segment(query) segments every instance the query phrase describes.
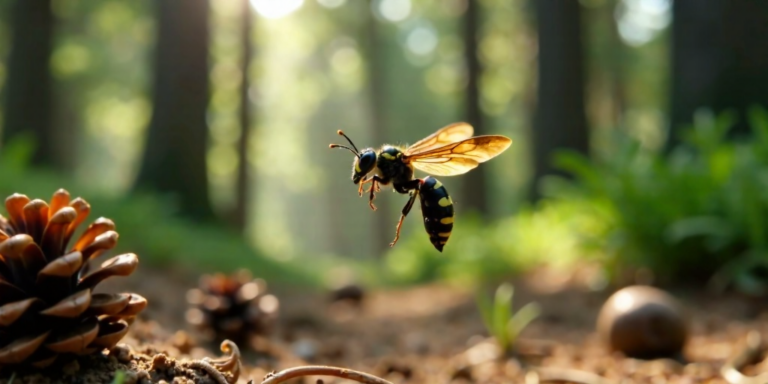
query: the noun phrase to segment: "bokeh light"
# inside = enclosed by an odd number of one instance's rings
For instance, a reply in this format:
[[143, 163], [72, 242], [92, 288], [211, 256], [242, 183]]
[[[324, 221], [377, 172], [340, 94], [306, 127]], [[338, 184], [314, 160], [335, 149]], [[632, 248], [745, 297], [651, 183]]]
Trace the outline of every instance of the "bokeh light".
[[376, 15], [387, 21], [393, 22], [397, 22], [405, 20], [410, 16], [412, 9], [412, 5], [411, 0], [378, 0], [373, 2], [373, 9]]
[[671, 20], [670, 0], [622, 0], [617, 6], [615, 15], [620, 35], [623, 41], [632, 46], [639, 46], [648, 43], [668, 26]]
[[438, 37], [434, 28], [430, 25], [424, 25], [413, 29], [408, 35], [406, 42], [407, 48], [413, 53], [419, 55], [429, 55], [436, 49], [438, 42]]
[[303, 4], [305, 0], [250, 0], [252, 5], [260, 16], [270, 19], [276, 19], [284, 17], [299, 9]]
[[317, 0], [319, 4], [327, 8], [337, 8], [345, 4], [347, 0]]

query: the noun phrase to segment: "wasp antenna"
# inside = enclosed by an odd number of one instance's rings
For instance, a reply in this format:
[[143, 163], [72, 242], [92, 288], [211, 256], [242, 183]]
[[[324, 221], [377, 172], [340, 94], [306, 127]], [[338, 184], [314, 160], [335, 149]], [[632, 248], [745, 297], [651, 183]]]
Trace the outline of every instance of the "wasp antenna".
[[349, 137], [345, 134], [344, 134], [342, 130], [337, 130], [337, 134], [338, 134], [346, 138], [346, 139], [351, 145], [353, 149], [354, 147], [354, 153], [359, 156], [359, 151], [358, 149]]
[[359, 158], [360, 156], [360, 154], [356, 151], [349, 147], [341, 145], [335, 144], [331, 144], [330, 143], [329, 148], [333, 149], [334, 148], [341, 148], [346, 149], [353, 153], [355, 156]]

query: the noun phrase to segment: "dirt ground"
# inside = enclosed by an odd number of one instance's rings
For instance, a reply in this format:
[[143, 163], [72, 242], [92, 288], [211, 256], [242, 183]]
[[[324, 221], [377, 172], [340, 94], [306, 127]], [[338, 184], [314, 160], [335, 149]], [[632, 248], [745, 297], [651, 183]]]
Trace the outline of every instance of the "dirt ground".
[[[530, 301], [538, 301], [544, 313], [523, 332], [521, 343], [522, 359], [482, 362], [482, 341], [487, 337], [471, 291], [454, 286], [428, 285], [389, 291], [367, 291], [361, 306], [330, 302], [328, 293], [311, 293], [277, 289], [273, 290], [280, 300], [280, 321], [270, 337], [239, 347], [242, 354], [238, 383], [260, 383], [269, 372], [308, 364], [344, 367], [377, 375], [393, 383], [534, 383], [543, 382], [624, 383], [728, 383], [720, 371], [723, 364], [743, 349], [748, 332], [755, 331], [768, 338], [768, 307], [764, 301], [734, 295], [716, 296], [699, 292], [674, 291], [691, 313], [691, 333], [681, 361], [672, 359], [638, 360], [609, 352], [595, 334], [597, 312], [610, 293], [588, 290], [576, 274], [567, 276], [543, 270], [515, 281], [515, 309]], [[104, 284], [103, 290], [132, 290], [146, 297], [150, 304], [122, 341], [123, 345], [106, 356], [98, 356], [77, 364], [70, 364], [54, 375], [18, 373], [12, 383], [111, 383], [115, 370], [127, 370], [125, 383], [216, 383], [215, 379], [194, 362], [205, 357], [216, 358], [227, 355], [214, 345], [200, 341], [197, 333], [184, 320], [186, 290], [196, 284], [196, 279], [168, 271], [160, 271], [142, 267], [129, 278], [116, 278]], [[748, 376], [768, 371], [768, 363], [762, 356], [741, 371]], [[321, 377], [324, 383], [350, 382], [341, 379], [316, 376], [293, 379], [292, 383], [315, 383]], [[574, 372], [583, 376], [570, 377]]]

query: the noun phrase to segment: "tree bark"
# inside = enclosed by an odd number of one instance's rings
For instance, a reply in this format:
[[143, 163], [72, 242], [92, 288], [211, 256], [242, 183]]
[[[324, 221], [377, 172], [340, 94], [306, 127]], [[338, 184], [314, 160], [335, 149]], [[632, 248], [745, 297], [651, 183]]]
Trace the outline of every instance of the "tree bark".
[[533, 195], [534, 199], [539, 199], [538, 183], [543, 176], [555, 174], [569, 176], [551, 166], [552, 155], [557, 151], [566, 149], [589, 155], [589, 132], [585, 114], [583, 60], [580, 13], [580, 4], [576, 1], [548, 0], [535, 0], [539, 44], [537, 105], [535, 110], [533, 138], [534, 152], [534, 174]]
[[252, 170], [249, 163], [248, 151], [251, 134], [251, 112], [249, 94], [249, 69], [251, 61], [251, 53], [252, 10], [249, 0], [242, 0], [243, 7], [241, 31], [242, 53], [241, 63], [242, 73], [242, 81], [240, 91], [240, 121], [241, 135], [238, 142], [238, 153], [239, 165], [237, 173], [236, 185], [235, 208], [233, 217], [235, 226], [241, 231], [245, 231], [250, 213], [249, 195], [251, 178], [250, 174]]
[[52, 81], [49, 66], [53, 43], [54, 16], [52, 12], [50, 0], [18, 0], [13, 4], [11, 24], [11, 48], [9, 54], [2, 139], [5, 145], [20, 135], [29, 133], [36, 146], [31, 160], [33, 166], [58, 167], [56, 160], [56, 138], [53, 126]]
[[[481, 4], [476, 0], [468, 0], [467, 8], [462, 19], [463, 25], [464, 49], [467, 79], [467, 86], [465, 96], [465, 120], [474, 127], [476, 136], [486, 134], [481, 106], [481, 97], [479, 83], [482, 72], [481, 64], [477, 54], [479, 26], [481, 22]], [[467, 210], [474, 211], [486, 218], [490, 215], [490, 209], [488, 205], [487, 186], [487, 167], [479, 166], [464, 176], [463, 185], [463, 205]]]
[[679, 132], [692, 122], [694, 111], [699, 108], [710, 108], [716, 113], [731, 109], [737, 113], [738, 121], [731, 133], [731, 137], [742, 137], [749, 134], [747, 115], [748, 108], [754, 104], [768, 107], [768, 46], [763, 41], [768, 32], [768, 3], [745, 0], [675, 0], [673, 5], [672, 41], [671, 48], [671, 117], [667, 148], [671, 151], [680, 141]]
[[158, 30], [154, 67], [153, 110], [140, 171], [135, 184], [136, 188], [146, 188], [176, 196], [182, 214], [200, 220], [210, 219], [214, 217], [209, 198], [206, 159], [208, 130], [206, 116], [209, 95], [208, 64], [209, 27], [208, 23], [209, 5], [207, 0], [162, 0], [157, 2]]

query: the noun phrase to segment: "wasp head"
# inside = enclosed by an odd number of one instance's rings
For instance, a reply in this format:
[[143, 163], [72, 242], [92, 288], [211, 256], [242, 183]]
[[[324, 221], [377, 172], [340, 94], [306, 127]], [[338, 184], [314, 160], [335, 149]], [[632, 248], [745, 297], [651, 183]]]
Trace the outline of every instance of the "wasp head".
[[353, 168], [352, 179], [354, 184], [358, 184], [360, 180], [373, 170], [376, 164], [377, 155], [373, 149], [365, 149], [353, 160]]
[[345, 146], [331, 143], [330, 148], [343, 148], [348, 150], [354, 154], [352, 179], [354, 184], [358, 184], [361, 180], [364, 177], [375, 168], [377, 156], [374, 150], [370, 148], [366, 148], [362, 151], [359, 151], [352, 141], [339, 129], [338, 134], [345, 137], [350, 144], [352, 148]]

